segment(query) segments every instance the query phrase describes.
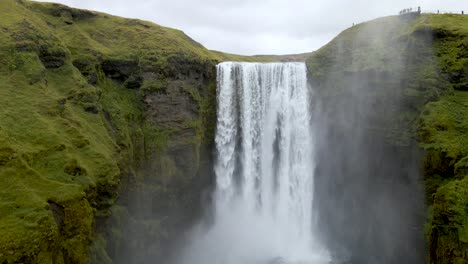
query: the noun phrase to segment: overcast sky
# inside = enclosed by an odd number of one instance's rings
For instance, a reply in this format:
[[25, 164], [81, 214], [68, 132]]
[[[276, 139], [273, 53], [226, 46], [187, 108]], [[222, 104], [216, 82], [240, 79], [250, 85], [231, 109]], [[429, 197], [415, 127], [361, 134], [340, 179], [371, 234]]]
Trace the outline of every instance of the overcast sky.
[[382, 16], [397, 14], [402, 8], [422, 6], [423, 11], [433, 11], [468, 12], [468, 0], [355, 0], [351, 1], [339, 0], [51, 0], [75, 7], [100, 11], [120, 16], [148, 20], [161, 25], [180, 29], [207, 48], [232, 53], [249, 55], [258, 54], [286, 54], [308, 52], [318, 49], [329, 41], [340, 32], [354, 24]]

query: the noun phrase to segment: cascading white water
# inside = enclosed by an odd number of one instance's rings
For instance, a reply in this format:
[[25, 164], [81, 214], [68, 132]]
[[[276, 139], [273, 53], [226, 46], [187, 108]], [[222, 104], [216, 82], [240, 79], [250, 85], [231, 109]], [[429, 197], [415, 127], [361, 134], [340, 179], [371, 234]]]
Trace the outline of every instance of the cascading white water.
[[313, 135], [309, 104], [309, 92], [307, 88], [306, 67], [304, 63], [247, 63], [225, 62], [217, 66], [218, 78], [218, 102], [216, 143], [217, 157], [215, 166], [216, 180], [214, 223], [210, 230], [197, 238], [188, 260], [192, 263], [228, 264], [273, 263], [329, 263], [329, 258], [314, 235], [313, 185], [314, 179]]

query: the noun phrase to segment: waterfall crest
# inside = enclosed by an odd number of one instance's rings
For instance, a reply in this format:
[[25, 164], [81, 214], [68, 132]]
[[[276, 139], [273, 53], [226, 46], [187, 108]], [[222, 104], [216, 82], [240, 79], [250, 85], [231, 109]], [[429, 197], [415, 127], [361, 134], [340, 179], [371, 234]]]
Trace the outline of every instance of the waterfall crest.
[[269, 263], [328, 263], [329, 259], [316, 237], [314, 229], [315, 213], [313, 209], [314, 171], [314, 143], [313, 126], [311, 122], [306, 67], [304, 63], [248, 63], [227, 62], [217, 65], [218, 97], [216, 144], [217, 155], [215, 164], [216, 188], [214, 195], [214, 222], [212, 227], [194, 243], [198, 245], [197, 255], [206, 254], [199, 262], [222, 264]]

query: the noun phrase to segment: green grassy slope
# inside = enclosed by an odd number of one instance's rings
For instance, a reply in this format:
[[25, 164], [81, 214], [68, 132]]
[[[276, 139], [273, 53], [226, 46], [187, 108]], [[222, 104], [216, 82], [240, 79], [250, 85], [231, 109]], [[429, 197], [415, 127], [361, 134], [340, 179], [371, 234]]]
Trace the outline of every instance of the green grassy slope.
[[[113, 202], [122, 170], [119, 166], [120, 148], [109, 133], [105, 119], [89, 110], [98, 106], [99, 90], [91, 86], [71, 62], [72, 55], [51, 26], [37, 13], [30, 11], [28, 4], [15, 1], [2, 1], [0, 5], [2, 33], [0, 40], [0, 161], [0, 263], [46, 263], [68, 261], [87, 263], [88, 245], [92, 237], [94, 213], [98, 206]], [[97, 197], [97, 192], [108, 192], [110, 201], [105, 201], [105, 196]]]

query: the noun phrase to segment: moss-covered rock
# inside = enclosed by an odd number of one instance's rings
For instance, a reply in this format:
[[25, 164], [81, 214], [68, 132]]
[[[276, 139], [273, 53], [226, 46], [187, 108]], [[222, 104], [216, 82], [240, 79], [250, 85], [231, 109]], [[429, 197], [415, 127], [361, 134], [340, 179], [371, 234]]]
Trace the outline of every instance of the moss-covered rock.
[[467, 179], [451, 181], [440, 187], [433, 197], [433, 213], [431, 221], [431, 225], [429, 245], [430, 249], [430, 263], [466, 263], [468, 260], [468, 190]]
[[[404, 148], [416, 139], [425, 153], [422, 161], [426, 198], [429, 210], [426, 232], [429, 251], [427, 259], [429, 263], [465, 263], [467, 246], [464, 240], [464, 220], [468, 215], [464, 207], [468, 202], [465, 189], [467, 150], [467, 126], [466, 122], [468, 99], [465, 91], [468, 29], [468, 17], [460, 15], [420, 15], [410, 19], [397, 16], [383, 18], [354, 26], [346, 30], [327, 45], [313, 54], [307, 61], [310, 76], [317, 94], [321, 99], [328, 117], [337, 122], [329, 124], [330, 137], [334, 136], [339, 140], [347, 136], [357, 141], [362, 134], [386, 137], [386, 141], [402, 156], [409, 154]], [[342, 111], [353, 111], [353, 127], [340, 127], [347, 116]], [[347, 233], [355, 229], [348, 226], [354, 221], [347, 218], [346, 229], [335, 235], [346, 237]], [[346, 105], [350, 96], [362, 106]], [[372, 191], [379, 187], [372, 184], [376, 179], [366, 179], [366, 186], [373, 186]], [[371, 127], [361, 129], [360, 133], [352, 134], [360, 124]], [[365, 243], [363, 238], [356, 243], [356, 235], [352, 235], [353, 245]], [[372, 244], [365, 246], [368, 250], [378, 242], [374, 238]], [[399, 175], [393, 180], [404, 181]], [[358, 109], [373, 109], [364, 113]], [[372, 137], [368, 136], [365, 142], [373, 141]], [[411, 204], [415, 200], [408, 200], [405, 204]], [[345, 136], [339, 131], [348, 131]], [[361, 207], [368, 203], [361, 201]], [[336, 153], [333, 159], [342, 154]], [[364, 192], [373, 192], [366, 188]]]
[[[0, 42], [0, 116], [0, 263], [88, 263], [90, 259], [89, 246], [93, 244], [91, 258], [98, 260], [109, 260], [106, 247], [110, 247], [96, 231], [114, 230], [113, 226], [99, 226], [103, 219], [107, 219], [120, 194], [125, 197], [125, 190], [133, 188], [142, 179], [174, 177], [169, 165], [175, 162], [167, 158], [160, 172], [146, 176], [145, 168], [158, 150], [165, 148], [170, 151], [163, 134], [173, 128], [162, 129], [163, 125], [155, 121], [145, 120], [145, 116], [149, 116], [144, 99], [157, 91], [150, 90], [145, 92], [138, 91], [144, 80], [155, 80], [152, 74], [165, 78], [168, 84], [177, 81], [177, 63], [172, 63], [170, 70], [166, 64], [154, 64], [151, 55], [163, 61], [172, 53], [181, 53], [183, 58], [190, 57], [188, 61], [204, 63], [211, 56], [209, 52], [180, 32], [144, 22], [132, 23], [127, 20], [87, 11], [76, 10], [60, 5], [8, 0], [0, 2], [0, 8], [5, 15], [0, 20], [2, 28]], [[119, 27], [122, 32], [114, 36], [102, 36], [106, 25], [114, 29]], [[195, 110], [190, 95], [180, 93]], [[195, 135], [190, 133], [183, 141], [192, 142]], [[99, 44], [101, 39], [111, 40], [106, 47]], [[135, 34], [140, 35], [142, 42], [134, 43]], [[173, 41], [178, 44], [172, 49], [166, 44]], [[145, 49], [157, 52], [146, 57]], [[162, 185], [160, 180], [150, 179], [157, 186]], [[190, 117], [198, 120], [202, 116], [197, 113]], [[96, 31], [96, 25], [102, 22], [102, 28]], [[196, 149], [190, 145], [190, 149], [197, 156]], [[178, 177], [184, 177], [182, 172], [177, 172]], [[197, 83], [202, 90], [203, 82]], [[179, 118], [176, 122], [185, 122]]]

